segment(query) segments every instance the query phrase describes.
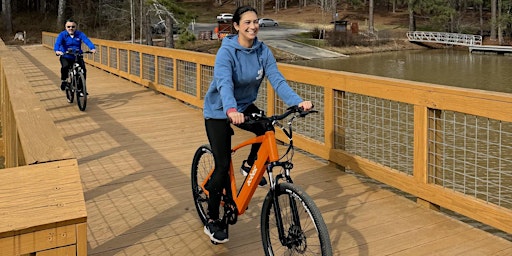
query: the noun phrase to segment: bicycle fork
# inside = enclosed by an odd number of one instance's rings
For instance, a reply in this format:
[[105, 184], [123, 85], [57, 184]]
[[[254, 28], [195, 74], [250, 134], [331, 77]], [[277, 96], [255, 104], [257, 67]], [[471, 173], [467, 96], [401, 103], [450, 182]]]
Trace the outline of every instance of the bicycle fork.
[[[279, 194], [276, 189], [279, 186], [278, 181], [283, 178], [287, 181], [285, 182], [293, 183], [290, 176], [290, 171], [293, 167], [292, 163], [288, 162], [279, 162], [268, 165], [269, 170], [268, 171], [270, 179], [270, 192], [273, 199], [274, 212], [280, 241], [282, 245], [288, 248], [292, 248], [297, 242], [297, 236], [292, 236], [291, 231], [295, 234], [302, 233], [302, 229], [299, 215], [298, 210], [297, 203], [294, 198], [293, 194], [288, 194], [288, 201], [292, 215], [292, 219], [290, 222], [290, 226], [286, 232], [285, 230], [283, 217], [281, 214], [281, 208], [279, 200]], [[285, 171], [284, 174], [278, 174], [274, 182], [272, 173], [272, 168], [275, 166], [279, 166], [283, 167]]]

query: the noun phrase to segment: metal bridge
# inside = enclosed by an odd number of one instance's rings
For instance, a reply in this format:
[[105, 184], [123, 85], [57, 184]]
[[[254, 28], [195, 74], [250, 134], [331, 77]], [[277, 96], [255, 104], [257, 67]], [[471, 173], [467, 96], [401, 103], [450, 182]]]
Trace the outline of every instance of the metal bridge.
[[482, 36], [478, 35], [463, 34], [442, 32], [437, 32], [415, 31], [408, 31], [407, 36], [408, 40], [412, 42], [425, 42], [456, 45], [469, 46], [482, 45]]

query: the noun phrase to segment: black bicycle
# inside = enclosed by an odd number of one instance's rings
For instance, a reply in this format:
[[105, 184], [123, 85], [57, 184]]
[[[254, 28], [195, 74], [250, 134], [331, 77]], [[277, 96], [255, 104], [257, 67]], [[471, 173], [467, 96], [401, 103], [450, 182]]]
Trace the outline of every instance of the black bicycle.
[[75, 95], [76, 94], [77, 103], [78, 107], [81, 111], [85, 111], [87, 103], [87, 92], [86, 81], [83, 69], [78, 63], [78, 59], [85, 53], [93, 53], [90, 51], [86, 51], [82, 53], [78, 50], [67, 49], [66, 54], [72, 54], [75, 58], [74, 63], [70, 67], [68, 72], [67, 85], [65, 89], [66, 96], [68, 103], [73, 103]]

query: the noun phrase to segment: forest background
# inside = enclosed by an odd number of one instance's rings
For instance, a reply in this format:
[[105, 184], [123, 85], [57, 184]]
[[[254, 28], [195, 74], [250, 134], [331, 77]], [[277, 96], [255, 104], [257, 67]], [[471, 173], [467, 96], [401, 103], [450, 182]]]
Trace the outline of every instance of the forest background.
[[[368, 46], [368, 41], [378, 38], [405, 37], [405, 31], [429, 31], [474, 34], [483, 35], [487, 44], [508, 44], [508, 39], [512, 34], [512, 0], [179, 0], [56, 0], [1, 0], [2, 14], [0, 36], [6, 44], [21, 44], [13, 38], [16, 32], [25, 31], [27, 41], [22, 43], [41, 43], [41, 31], [58, 32], [63, 30], [64, 20], [71, 17], [78, 21], [80, 30], [85, 32], [90, 37], [112, 40], [136, 40], [147, 38], [151, 26], [170, 15], [177, 24], [182, 24], [179, 33], [179, 46], [186, 48], [187, 42], [193, 42], [194, 38], [186, 28], [193, 22], [216, 23], [215, 17], [220, 13], [227, 12], [232, 13], [236, 7], [245, 4], [254, 6], [259, 11], [259, 16], [273, 18], [279, 21], [281, 26], [300, 27], [310, 29], [309, 37], [316, 39], [322, 38], [317, 34], [324, 30], [331, 31], [334, 27], [331, 22], [342, 19], [358, 24], [363, 40], [351, 40], [350, 44]], [[333, 45], [346, 35], [338, 36], [331, 35], [326, 38], [337, 38], [321, 46], [350, 46], [348, 45]], [[155, 6], [163, 7], [169, 12], [163, 12]]]

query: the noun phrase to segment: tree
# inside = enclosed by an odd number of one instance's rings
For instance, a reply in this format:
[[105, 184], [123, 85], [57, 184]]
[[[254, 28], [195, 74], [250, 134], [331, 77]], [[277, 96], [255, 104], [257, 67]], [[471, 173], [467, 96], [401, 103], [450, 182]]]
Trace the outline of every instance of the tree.
[[415, 1], [413, 0], [409, 0], [408, 4], [409, 20], [409, 31], [416, 31], [416, 27], [415, 12]]
[[135, 41], [135, 7], [134, 0], [130, 0], [130, 15], [131, 33], [131, 43], [134, 43]]
[[57, 28], [60, 28], [64, 23], [64, 19], [66, 4], [66, 0], [59, 0], [58, 8], [57, 19]]
[[369, 21], [368, 33], [371, 34], [369, 35], [374, 34], [374, 0], [369, 0]]
[[11, 34], [13, 31], [12, 21], [11, 6], [11, 0], [2, 0], [2, 13], [4, 26], [4, 30], [8, 33]]
[[490, 40], [492, 41], [496, 41], [496, 33], [497, 19], [496, 14], [497, 4], [496, 0], [491, 0], [491, 23]]

